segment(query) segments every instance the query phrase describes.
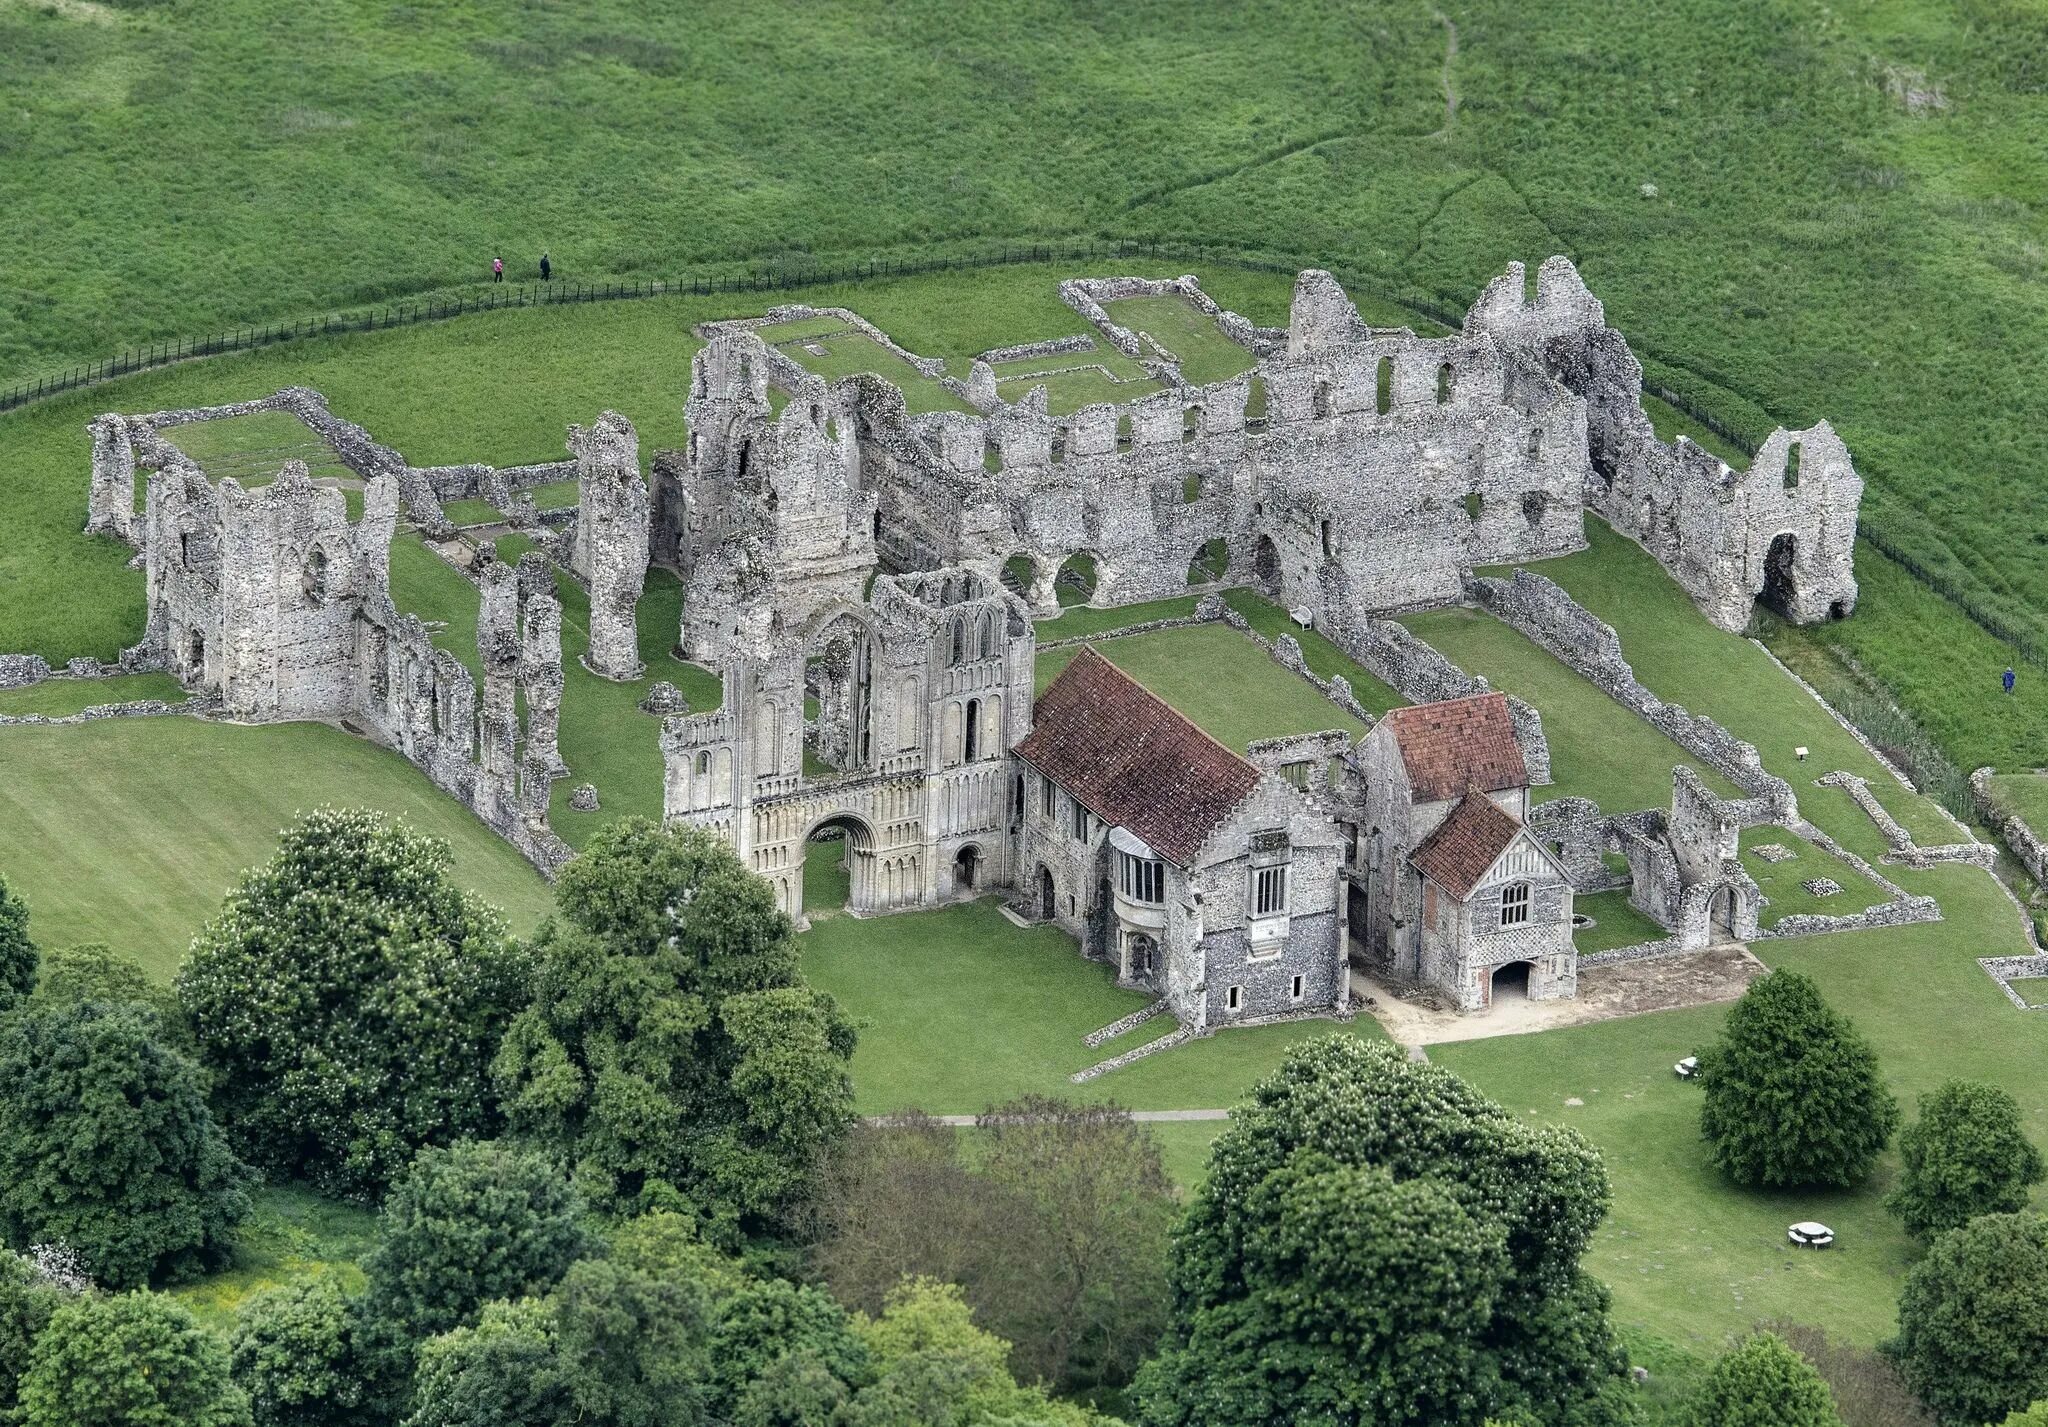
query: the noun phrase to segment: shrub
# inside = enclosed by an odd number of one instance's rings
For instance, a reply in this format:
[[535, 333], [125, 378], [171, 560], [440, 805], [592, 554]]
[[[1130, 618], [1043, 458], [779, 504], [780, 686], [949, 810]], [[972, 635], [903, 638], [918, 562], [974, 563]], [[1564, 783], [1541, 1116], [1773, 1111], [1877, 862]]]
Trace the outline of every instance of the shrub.
[[215, 1335], [200, 1327], [185, 1308], [160, 1295], [142, 1290], [111, 1297], [77, 1296], [57, 1309], [37, 1339], [21, 1384], [23, 1427], [250, 1427], [248, 1401], [230, 1380], [226, 1351]]
[[1984, 1215], [1935, 1239], [1925, 1257], [1909, 1271], [1899, 1300], [1899, 1335], [1885, 1347], [1911, 1388], [1949, 1427], [1979, 1427], [2048, 1395], [2048, 1220], [2031, 1214]]
[[1294, 1420], [1339, 1412], [1360, 1419], [1474, 1427], [1486, 1417], [1580, 1424], [1611, 1419], [1626, 1363], [1606, 1320], [1607, 1291], [1580, 1268], [1580, 1259], [1609, 1203], [1609, 1184], [1597, 1152], [1574, 1130], [1523, 1125], [1442, 1067], [1410, 1064], [1390, 1045], [1326, 1036], [1296, 1047], [1215, 1142], [1208, 1174], [1175, 1234], [1170, 1265], [1172, 1311], [1164, 1349], [1140, 1372], [1134, 1391], [1147, 1424]]
[[28, 932], [28, 911], [25, 903], [9, 889], [4, 877], [0, 877], [0, 1013], [5, 1011], [29, 995], [37, 979], [38, 951]]
[[0, 1250], [0, 1423], [14, 1423], [19, 1400], [20, 1379], [27, 1367], [34, 1342], [65, 1299], [65, 1291], [41, 1278], [32, 1259]]
[[1827, 1386], [1818, 1373], [1782, 1339], [1770, 1333], [1758, 1333], [1721, 1357], [1688, 1399], [1682, 1419], [1686, 1427], [1843, 1427]]
[[1911, 1233], [1924, 1238], [1960, 1226], [1982, 1213], [2014, 1213], [2028, 1206], [2028, 1188], [2045, 1177], [2042, 1156], [2021, 1131], [2019, 1103], [2006, 1091], [1976, 1082], [1950, 1080], [1922, 1100], [1919, 1119], [1899, 1136], [1902, 1165], [1899, 1181], [1885, 1202]]
[[202, 928], [177, 983], [208, 1065], [218, 1073], [217, 1103], [236, 1143], [250, 1160], [342, 1197], [375, 1198], [422, 1147], [490, 1133], [499, 1120], [486, 1068], [508, 1022], [526, 997], [526, 957], [508, 940], [499, 914], [459, 891], [448, 877], [449, 848], [375, 812], [322, 810], [286, 828], [277, 853], [229, 894], [220, 916]]
[[1810, 977], [1781, 969], [1753, 983], [1729, 1013], [1721, 1042], [1700, 1054], [1699, 1078], [1704, 1092], [1700, 1123], [1715, 1165], [1739, 1183], [1755, 1187], [1852, 1186], [1865, 1179], [1899, 1118], [1896, 1102], [1879, 1078], [1874, 1054], [1852, 1025], [1826, 1005]]
[[450, 1148], [422, 1150], [408, 1176], [395, 1187], [384, 1206], [380, 1239], [364, 1260], [371, 1311], [413, 1342], [470, 1322], [486, 1301], [543, 1293], [577, 1260], [599, 1249], [600, 1243], [583, 1223], [581, 1200], [557, 1166], [540, 1153], [496, 1142], [467, 1142]]
[[46, 1008], [33, 1003], [0, 1025], [0, 1228], [14, 1247], [61, 1240], [76, 1250], [95, 1279], [118, 1288], [186, 1277], [216, 1266], [227, 1257], [231, 1229], [249, 1213], [252, 1173], [236, 1159], [208, 1110], [203, 1079], [196, 1066], [159, 1042], [155, 1016], [142, 1007], [94, 1002]]
[[1934, 1427], [1934, 1420], [1902, 1378], [1896, 1366], [1877, 1351], [1831, 1340], [1823, 1330], [1808, 1325], [1773, 1323], [1764, 1326], [1781, 1337], [1819, 1373], [1828, 1386], [1845, 1427]]
[[373, 1427], [389, 1419], [389, 1407], [381, 1392], [392, 1373], [359, 1306], [329, 1277], [274, 1288], [251, 1299], [240, 1312], [230, 1345], [230, 1373], [250, 1401], [254, 1427]]

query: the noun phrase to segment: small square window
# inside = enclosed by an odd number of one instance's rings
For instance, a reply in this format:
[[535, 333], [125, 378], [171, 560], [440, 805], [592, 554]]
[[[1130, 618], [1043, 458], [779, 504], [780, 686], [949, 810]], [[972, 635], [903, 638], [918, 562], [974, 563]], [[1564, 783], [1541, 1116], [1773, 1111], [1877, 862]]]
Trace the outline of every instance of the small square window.
[[1227, 1009], [1232, 1012], [1238, 1011], [1241, 1007], [1242, 993], [1242, 987], [1234, 985], [1227, 988], [1226, 999]]
[[1291, 999], [1296, 1002], [1302, 1001], [1304, 994], [1304, 977], [1298, 974], [1292, 978], [1291, 987]]

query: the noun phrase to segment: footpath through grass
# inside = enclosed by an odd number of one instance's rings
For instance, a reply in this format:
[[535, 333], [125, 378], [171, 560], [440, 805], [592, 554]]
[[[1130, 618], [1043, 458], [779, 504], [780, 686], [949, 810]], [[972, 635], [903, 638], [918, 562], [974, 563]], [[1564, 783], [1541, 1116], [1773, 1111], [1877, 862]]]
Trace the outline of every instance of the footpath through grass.
[[299, 813], [323, 806], [374, 806], [450, 843], [456, 880], [506, 912], [514, 929], [529, 932], [551, 907], [551, 891], [539, 874], [454, 799], [436, 789], [398, 755], [327, 725], [304, 723], [243, 727], [172, 717], [104, 720], [73, 726], [0, 728], [0, 871], [30, 907], [32, 936], [45, 947], [100, 941], [131, 957], [159, 982], [169, 980], [195, 932], [245, 870], [269, 857], [281, 829]]

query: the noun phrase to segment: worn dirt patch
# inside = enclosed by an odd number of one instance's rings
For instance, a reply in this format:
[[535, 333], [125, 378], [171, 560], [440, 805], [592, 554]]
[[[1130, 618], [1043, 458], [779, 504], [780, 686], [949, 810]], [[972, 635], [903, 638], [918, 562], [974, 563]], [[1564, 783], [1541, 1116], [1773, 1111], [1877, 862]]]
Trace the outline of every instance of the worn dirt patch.
[[1577, 998], [1533, 1003], [1519, 996], [1498, 1001], [1487, 1011], [1466, 1014], [1433, 1010], [1398, 999], [1389, 990], [1354, 970], [1352, 977], [1353, 999], [1375, 1017], [1398, 1044], [1425, 1045], [1529, 1033], [1657, 1011], [1732, 1001], [1767, 970], [1743, 944], [1729, 943], [1690, 953], [1580, 969]]

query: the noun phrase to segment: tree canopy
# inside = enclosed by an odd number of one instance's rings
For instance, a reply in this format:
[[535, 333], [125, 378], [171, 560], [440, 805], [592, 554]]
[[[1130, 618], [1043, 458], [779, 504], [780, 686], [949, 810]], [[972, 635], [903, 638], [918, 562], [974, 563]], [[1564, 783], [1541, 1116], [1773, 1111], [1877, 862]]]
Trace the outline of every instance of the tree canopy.
[[33, 1002], [0, 1023], [0, 1229], [15, 1248], [60, 1240], [76, 1250], [95, 1279], [114, 1288], [185, 1277], [216, 1267], [228, 1254], [231, 1231], [249, 1212], [253, 1174], [235, 1157], [209, 1112], [203, 1078], [197, 1067], [157, 1039], [157, 1018], [144, 1007], [99, 1001], [44, 1007]]
[[304, 1178], [327, 1193], [361, 1199], [378, 1197], [421, 1146], [492, 1133], [499, 1122], [487, 1065], [513, 1015], [527, 1001], [527, 961], [495, 911], [458, 890], [450, 878], [448, 846], [371, 810], [321, 810], [287, 827], [276, 854], [230, 893], [219, 916], [201, 929], [178, 982], [206, 1063], [218, 1073], [217, 1104], [238, 1148], [255, 1164]]
[[853, 1120], [847, 1068], [855, 1037], [833, 1002], [800, 980], [792, 924], [775, 906], [769, 885], [745, 868], [728, 845], [703, 831], [631, 818], [604, 830], [560, 876], [557, 915], [539, 935], [535, 1000], [513, 1023], [493, 1068], [514, 1130], [565, 1155], [592, 1204], [608, 1210], [687, 1208], [723, 1243], [773, 1229], [808, 1191], [822, 1152]]
[[415, 1342], [470, 1322], [487, 1301], [545, 1293], [577, 1260], [600, 1250], [602, 1244], [584, 1224], [582, 1201], [556, 1165], [540, 1152], [498, 1142], [465, 1142], [452, 1147], [424, 1149], [384, 1204], [379, 1240], [364, 1260], [371, 1311]]
[[1682, 1419], [1685, 1427], [1843, 1427], [1829, 1387], [1812, 1366], [1779, 1337], [1767, 1332], [1750, 1336], [1719, 1359], [1687, 1400]]
[[29, 914], [25, 903], [9, 889], [4, 877], [0, 877], [0, 1013], [5, 1011], [28, 996], [36, 984], [39, 957], [36, 945], [30, 938], [28, 928]]
[[1699, 1055], [1699, 1081], [1704, 1093], [1700, 1123], [1715, 1165], [1738, 1183], [1755, 1187], [1854, 1186], [1864, 1180], [1897, 1126], [1899, 1107], [1880, 1077], [1874, 1052], [1850, 1022], [1827, 1006], [1811, 977], [1780, 969], [1754, 981], [1728, 1015], [1721, 1041]]
[[18, 1254], [0, 1250], [0, 1423], [14, 1423], [19, 1400], [20, 1378], [27, 1368], [34, 1342], [65, 1298], [64, 1291], [43, 1279], [32, 1260]]
[[38, 1337], [20, 1385], [23, 1427], [250, 1427], [249, 1403], [230, 1380], [227, 1351], [215, 1335], [200, 1326], [186, 1309], [163, 1295], [141, 1290], [109, 1297], [82, 1295], [69, 1298], [53, 1315]]
[[249, 1300], [239, 1313], [230, 1345], [230, 1373], [249, 1398], [254, 1427], [380, 1427], [391, 1413], [385, 1390], [393, 1365], [385, 1360], [392, 1340], [378, 1334], [356, 1300], [351, 1300], [332, 1276], [325, 1276], [273, 1288]]
[[1150, 1425], [1312, 1419], [1480, 1424], [1487, 1416], [1550, 1425], [1608, 1421], [1626, 1363], [1606, 1319], [1607, 1293], [1578, 1262], [1609, 1203], [1608, 1180], [1596, 1151], [1574, 1130], [1523, 1125], [1441, 1066], [1409, 1064], [1393, 1046], [1332, 1035], [1299, 1045], [1237, 1111], [1212, 1150], [1209, 1172], [1173, 1238], [1171, 1318], [1164, 1348], [1139, 1374], [1134, 1393]]
[[1925, 1237], [1959, 1227], [1980, 1214], [2017, 1212], [2028, 1206], [2029, 1187], [2045, 1177], [2042, 1156], [2022, 1132], [2019, 1103], [2004, 1090], [1977, 1082], [1949, 1080], [1921, 1100], [1919, 1118], [1900, 1134], [1901, 1173], [1885, 1202], [1912, 1234]]
[[1898, 1307], [1899, 1334], [1885, 1347], [1909, 1385], [1947, 1427], [1979, 1427], [2048, 1396], [2048, 1219], [2030, 1213], [1983, 1215], [1936, 1238], [1923, 1258], [1908, 1273]]

